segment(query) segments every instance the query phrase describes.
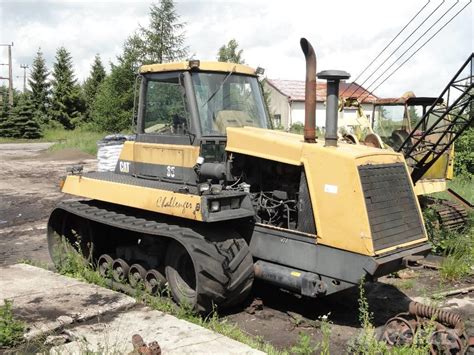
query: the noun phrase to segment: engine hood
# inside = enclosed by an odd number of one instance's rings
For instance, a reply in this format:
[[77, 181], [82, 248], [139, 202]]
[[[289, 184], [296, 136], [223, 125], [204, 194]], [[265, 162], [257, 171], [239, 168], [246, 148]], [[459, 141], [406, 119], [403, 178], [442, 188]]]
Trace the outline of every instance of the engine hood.
[[344, 143], [340, 142], [337, 147], [324, 147], [324, 139], [318, 139], [317, 143], [305, 143], [302, 135], [273, 130], [251, 127], [229, 127], [227, 130], [227, 143], [226, 150], [229, 152], [234, 152], [289, 164], [294, 165], [302, 165], [306, 157], [323, 154], [332, 155], [352, 160], [361, 158], [365, 161], [371, 157], [379, 161], [378, 157], [383, 157], [388, 160], [400, 162], [404, 161], [403, 157], [400, 153], [359, 145]]

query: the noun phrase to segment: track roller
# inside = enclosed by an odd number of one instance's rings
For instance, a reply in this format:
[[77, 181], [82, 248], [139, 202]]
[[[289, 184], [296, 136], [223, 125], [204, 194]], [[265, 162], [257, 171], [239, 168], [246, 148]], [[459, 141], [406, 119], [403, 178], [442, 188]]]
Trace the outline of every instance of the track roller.
[[97, 269], [100, 275], [101, 276], [105, 278], [109, 278], [111, 274], [113, 262], [113, 258], [110, 255], [106, 254], [102, 254], [99, 258], [97, 264]]
[[114, 280], [121, 283], [127, 280], [128, 274], [130, 267], [128, 263], [124, 260], [120, 258], [113, 260], [112, 269], [112, 275]]
[[163, 275], [162, 273], [155, 269], [150, 269], [146, 274], [144, 278], [144, 282], [146, 291], [153, 295], [158, 293], [158, 292], [166, 283], [166, 279]]
[[129, 282], [132, 287], [137, 287], [141, 284], [140, 283], [144, 282], [147, 272], [145, 268], [141, 265], [136, 263], [131, 265], [129, 270], [128, 277]]

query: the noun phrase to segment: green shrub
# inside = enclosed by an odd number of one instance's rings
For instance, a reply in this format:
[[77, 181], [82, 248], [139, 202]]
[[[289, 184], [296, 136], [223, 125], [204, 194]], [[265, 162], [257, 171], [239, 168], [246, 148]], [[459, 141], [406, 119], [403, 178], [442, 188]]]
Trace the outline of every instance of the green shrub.
[[297, 123], [293, 123], [290, 127], [289, 132], [299, 134], [303, 134], [304, 132], [304, 125], [303, 123], [295, 122]]
[[472, 127], [467, 130], [456, 140], [455, 145], [455, 160], [454, 171], [457, 176], [462, 176], [466, 177], [471, 178], [474, 173], [474, 149], [473, 151], [474, 143], [474, 127]]
[[14, 318], [12, 310], [12, 306], [13, 302], [5, 299], [4, 301], [4, 305], [0, 307], [0, 347], [11, 347], [17, 345], [23, 341], [23, 334], [25, 329], [25, 325], [23, 322], [19, 321]]

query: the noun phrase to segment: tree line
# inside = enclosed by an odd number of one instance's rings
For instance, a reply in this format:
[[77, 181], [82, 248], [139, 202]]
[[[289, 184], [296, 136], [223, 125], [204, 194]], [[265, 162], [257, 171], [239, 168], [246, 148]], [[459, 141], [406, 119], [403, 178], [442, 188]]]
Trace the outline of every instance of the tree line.
[[[95, 56], [89, 75], [83, 83], [79, 83], [74, 72], [73, 60], [70, 52], [64, 46], [57, 49], [54, 63], [51, 72], [47, 67], [43, 52], [39, 47], [33, 62], [28, 81], [30, 89], [23, 93], [14, 91], [14, 104], [11, 108], [6, 101], [6, 87], [0, 87], [0, 137], [27, 138], [39, 138], [46, 128], [62, 128], [70, 130], [80, 127], [98, 131], [111, 132], [120, 132], [130, 128], [136, 90], [135, 82], [140, 65], [178, 61], [188, 58], [189, 49], [185, 44], [185, 23], [180, 21], [180, 17], [175, 8], [173, 0], [161, 0], [158, 4], [151, 4], [148, 25], [139, 27], [123, 44], [121, 54], [117, 56], [115, 63], [111, 63], [108, 75], [99, 54]], [[238, 50], [238, 43], [233, 39], [218, 49], [217, 60], [243, 63], [242, 50]]]

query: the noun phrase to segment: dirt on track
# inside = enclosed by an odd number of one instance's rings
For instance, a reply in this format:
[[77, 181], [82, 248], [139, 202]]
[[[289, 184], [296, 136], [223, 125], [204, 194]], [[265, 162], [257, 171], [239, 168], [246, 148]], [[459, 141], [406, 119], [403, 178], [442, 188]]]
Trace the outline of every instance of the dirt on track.
[[[57, 202], [71, 197], [61, 193], [58, 185], [60, 178], [66, 174], [66, 167], [83, 163], [85, 171], [96, 170], [96, 158], [79, 151], [67, 150], [56, 152], [48, 152], [49, 143], [25, 144], [0, 144], [0, 161], [2, 165], [0, 172], [0, 265], [11, 264], [27, 259], [51, 265], [47, 248], [46, 231], [47, 218]], [[229, 310], [223, 315], [250, 334], [261, 337], [278, 348], [288, 348], [296, 343], [300, 332], [308, 333], [315, 343], [322, 339], [318, 321], [319, 317], [329, 314], [331, 324], [331, 353], [338, 354], [347, 352], [347, 343], [361, 331], [358, 316], [358, 291], [355, 287], [338, 294], [315, 300], [301, 298], [268, 285], [256, 282], [252, 296], [245, 305]], [[463, 280], [463, 282], [441, 285], [437, 270], [421, 270], [405, 279], [395, 278], [383, 278], [366, 286], [366, 293], [371, 311], [374, 315], [374, 324], [380, 329], [387, 320], [400, 312], [406, 311], [411, 298], [428, 296], [445, 288], [462, 288], [473, 284], [474, 278]], [[450, 308], [463, 314], [469, 335], [473, 335], [474, 317], [474, 304], [473, 293], [448, 299]]]

